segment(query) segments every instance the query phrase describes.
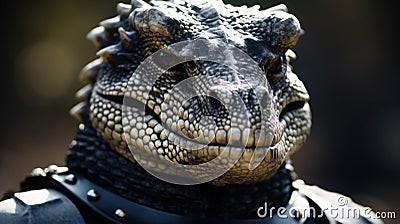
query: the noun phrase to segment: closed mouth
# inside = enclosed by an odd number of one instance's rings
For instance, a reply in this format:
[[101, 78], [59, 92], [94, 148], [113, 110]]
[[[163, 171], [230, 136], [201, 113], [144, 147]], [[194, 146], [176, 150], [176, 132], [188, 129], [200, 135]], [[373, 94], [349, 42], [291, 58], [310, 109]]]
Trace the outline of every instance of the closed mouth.
[[[202, 147], [219, 148], [227, 148], [225, 147], [234, 148], [238, 148], [242, 149], [253, 150], [257, 148], [274, 148], [276, 144], [282, 141], [282, 135], [275, 136], [270, 145], [260, 145], [256, 144], [251, 146], [243, 146], [223, 144], [211, 142], [206, 144], [206, 143], [199, 142], [194, 139], [185, 136], [177, 133], [165, 126], [164, 124], [163, 127], [169, 134], [169, 136], [173, 136], [174, 139], [178, 138], [180, 143], [183, 142], [187, 142], [183, 145], [191, 145], [196, 148]], [[154, 119], [160, 124], [162, 124], [162, 122], [159, 115], [154, 112], [151, 108], [139, 101], [132, 98], [121, 95], [114, 95], [104, 94], [96, 92], [97, 95], [106, 100], [114, 103], [119, 105], [123, 105], [140, 110], [144, 110], [146, 115], [150, 115]], [[282, 125], [284, 118], [290, 112], [303, 109], [307, 101], [298, 100], [290, 103], [285, 106], [281, 112], [279, 116], [279, 120]], [[281, 133], [285, 127], [282, 127]]]
[[296, 101], [292, 102], [286, 105], [281, 112], [279, 117], [281, 118], [278, 120], [281, 120], [283, 116], [284, 116], [288, 113], [295, 110], [301, 109], [305, 106], [306, 102], [307, 101]]

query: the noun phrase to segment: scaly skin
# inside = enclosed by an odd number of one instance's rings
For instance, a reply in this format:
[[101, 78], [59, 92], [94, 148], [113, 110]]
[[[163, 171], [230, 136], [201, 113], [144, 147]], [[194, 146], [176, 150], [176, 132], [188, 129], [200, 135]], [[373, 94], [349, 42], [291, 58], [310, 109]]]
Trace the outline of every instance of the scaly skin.
[[[326, 191], [316, 186], [309, 186], [297, 178], [288, 158], [304, 144], [312, 126], [308, 94], [303, 84], [293, 72], [289, 63], [295, 56], [291, 50], [301, 34], [300, 24], [294, 16], [288, 13], [283, 5], [260, 11], [258, 7], [234, 7], [219, 1], [188, 0], [156, 1], [149, 4], [138, 0], [133, 0], [131, 5], [118, 4], [118, 17], [101, 22], [88, 36], [99, 48], [98, 59], [86, 66], [81, 73], [81, 79], [88, 84], [76, 94], [81, 102], [70, 112], [81, 121], [78, 133], [72, 142], [66, 158], [67, 167], [50, 166], [46, 169], [36, 168], [22, 184], [22, 190], [53, 188], [64, 194], [62, 207], [77, 209], [71, 219], [83, 217], [87, 222], [94, 223], [134, 221], [150, 223], [160, 222], [231, 223], [381, 223], [368, 208], [360, 206], [342, 195]], [[40, 193], [30, 191], [19, 193], [33, 198], [23, 200], [16, 197], [0, 203], [0, 216], [17, 223], [48, 217], [38, 212], [46, 213], [55, 202], [53, 196], [46, 198]], [[215, 176], [215, 171], [228, 166], [236, 155], [240, 157], [224, 174]], [[352, 211], [360, 215], [359, 219], [338, 214], [338, 209]], [[177, 165], [193, 168], [186, 173], [174, 172]], [[182, 59], [188, 60], [169, 68], [168, 62], [176, 62]], [[182, 41], [187, 41], [184, 47], [173, 48]], [[201, 51], [206, 57], [192, 57]], [[158, 178], [161, 173], [173, 179]], [[208, 60], [211, 56], [223, 61]], [[69, 218], [69, 214], [54, 220]], [[185, 182], [200, 179], [204, 182]]]
[[[286, 7], [282, 5], [261, 11], [257, 7], [247, 8], [226, 5], [219, 1], [215, 1], [211, 4], [201, 1], [185, 1], [169, 2], [155, 1], [149, 4], [141, 1], [133, 1], [132, 4], [119, 4], [117, 8], [118, 16], [102, 23], [87, 35], [100, 50], [97, 54], [100, 58], [84, 67], [80, 77], [88, 85], [76, 94], [82, 102], [72, 109], [72, 114], [82, 120], [88, 119], [99, 135], [108, 143], [110, 147], [133, 163], [137, 162], [128, 147], [126, 140], [130, 140], [135, 149], [154, 153], [177, 164], [197, 164], [207, 162], [219, 155], [220, 149], [226, 147], [232, 154], [242, 146], [246, 148], [238, 161], [228, 172], [209, 183], [215, 185], [260, 183], [272, 177], [283, 163], [303, 145], [310, 131], [311, 125], [311, 114], [308, 102], [309, 96], [303, 84], [293, 72], [289, 62], [296, 57], [291, 49], [296, 43], [302, 31], [298, 20], [292, 15], [286, 12]], [[248, 54], [261, 68], [272, 90], [270, 118], [273, 136], [271, 144], [267, 144], [266, 137], [260, 131], [265, 121], [262, 117], [262, 97], [258, 97], [255, 88], [269, 88], [267, 82], [252, 83], [251, 88], [243, 84], [244, 78], [225, 66], [216, 63], [200, 61], [185, 62], [164, 73], [153, 86], [148, 86], [146, 77], [154, 71], [137, 74], [139, 79], [129, 79], [146, 57], [169, 45], [182, 41], [195, 40], [199, 38], [220, 41], [236, 47]], [[242, 114], [229, 114], [226, 109], [210, 97], [199, 97], [191, 99], [181, 107], [163, 102], [182, 102], [178, 96], [169, 91], [187, 77], [207, 77], [222, 81], [225, 86], [233, 87], [244, 103], [250, 118], [248, 127], [232, 128], [235, 122], [239, 123], [244, 119]], [[122, 103], [126, 91], [135, 104], [146, 108], [146, 113], [143, 118], [133, 110], [122, 116]], [[248, 167], [256, 147], [268, 153], [258, 167], [252, 170]], [[206, 144], [202, 149], [193, 151], [178, 145], [174, 139]], [[216, 129], [210, 129], [199, 121], [205, 116], [209, 116], [215, 121]], [[250, 137], [246, 140], [242, 140], [245, 135]], [[164, 172], [165, 166], [157, 171]], [[202, 82], [192, 84], [202, 86]]]

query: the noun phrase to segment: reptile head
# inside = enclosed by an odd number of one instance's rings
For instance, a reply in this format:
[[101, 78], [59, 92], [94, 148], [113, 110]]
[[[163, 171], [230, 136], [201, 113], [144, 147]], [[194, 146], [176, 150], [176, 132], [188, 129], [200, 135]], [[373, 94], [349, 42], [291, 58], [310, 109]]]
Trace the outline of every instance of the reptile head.
[[[147, 152], [176, 164], [195, 165], [206, 163], [219, 156], [239, 155], [238, 160], [226, 173], [210, 182], [217, 185], [261, 182], [271, 177], [282, 164], [286, 160], [301, 147], [310, 132], [311, 118], [308, 93], [303, 84], [293, 72], [289, 62], [296, 57], [291, 49], [296, 43], [302, 31], [298, 20], [282, 5], [263, 10], [258, 7], [237, 7], [226, 5], [221, 1], [177, 1], [173, 2], [154, 1], [149, 4], [139, 0], [135, 0], [130, 4], [117, 4], [118, 16], [101, 22], [99, 27], [92, 30], [88, 36], [100, 50], [96, 54], [100, 57], [86, 66], [79, 77], [88, 85], [78, 92], [77, 96], [82, 102], [72, 110], [72, 114], [82, 119], [88, 119], [101, 137], [107, 141], [111, 148], [133, 162], [143, 159], [131, 152], [128, 146], [134, 147], [136, 152]], [[257, 67], [262, 73], [262, 79], [247, 79], [255, 76], [251, 74], [241, 74], [228, 66], [213, 62], [196, 60], [183, 62], [163, 72], [154, 82], [150, 82], [148, 77], [154, 75], [163, 59], [153, 64], [153, 68], [138, 72], [138, 66], [152, 54], [172, 44], [184, 41], [193, 41], [200, 39], [223, 43], [239, 49], [253, 59]], [[191, 84], [197, 95], [185, 100], [175, 87], [189, 78], [193, 78]], [[225, 102], [230, 102], [235, 104], [235, 100], [246, 108], [240, 112], [229, 109]], [[251, 168], [250, 164], [257, 151], [264, 152], [258, 166]], [[131, 109], [123, 113], [124, 96], [128, 96]], [[152, 165], [159, 172], [167, 172], [169, 168]], [[230, 64], [242, 65], [232, 57]], [[199, 144], [203, 146], [192, 151], [191, 146]], [[228, 154], [221, 154], [224, 148]], [[145, 109], [141, 115], [140, 107]], [[228, 161], [222, 157], [221, 162]], [[263, 130], [267, 123], [267, 131]], [[225, 51], [225, 57], [230, 53]]]

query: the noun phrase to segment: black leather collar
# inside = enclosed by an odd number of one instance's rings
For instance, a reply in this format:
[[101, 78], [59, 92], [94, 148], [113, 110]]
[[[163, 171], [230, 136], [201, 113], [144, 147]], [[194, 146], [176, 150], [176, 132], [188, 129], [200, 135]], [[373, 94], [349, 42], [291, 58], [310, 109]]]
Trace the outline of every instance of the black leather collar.
[[[109, 222], [116, 223], [142, 223], [163, 224], [172, 223], [176, 224], [219, 223], [248, 224], [269, 224], [276, 223], [289, 224], [300, 223], [299, 221], [289, 216], [283, 219], [275, 215], [271, 218], [259, 219], [234, 220], [218, 219], [199, 217], [189, 217], [161, 211], [145, 206], [139, 204], [126, 199], [103, 188], [97, 185], [80, 175], [68, 172], [51, 174], [51, 180], [53, 181], [74, 197], [73, 201], [77, 200], [84, 204], [94, 212], [102, 217]], [[290, 204], [286, 206], [286, 211], [290, 210], [291, 205]]]

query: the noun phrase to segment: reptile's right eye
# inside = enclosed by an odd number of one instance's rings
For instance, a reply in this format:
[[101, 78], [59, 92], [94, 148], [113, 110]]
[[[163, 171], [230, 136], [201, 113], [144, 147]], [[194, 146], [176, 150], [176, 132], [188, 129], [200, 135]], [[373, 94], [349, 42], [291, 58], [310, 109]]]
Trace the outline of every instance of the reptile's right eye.
[[278, 57], [271, 57], [265, 58], [262, 62], [263, 69], [267, 75], [268, 77], [275, 78], [280, 78], [284, 76], [286, 72], [286, 68], [287, 64], [286, 58], [284, 56], [280, 56]]

